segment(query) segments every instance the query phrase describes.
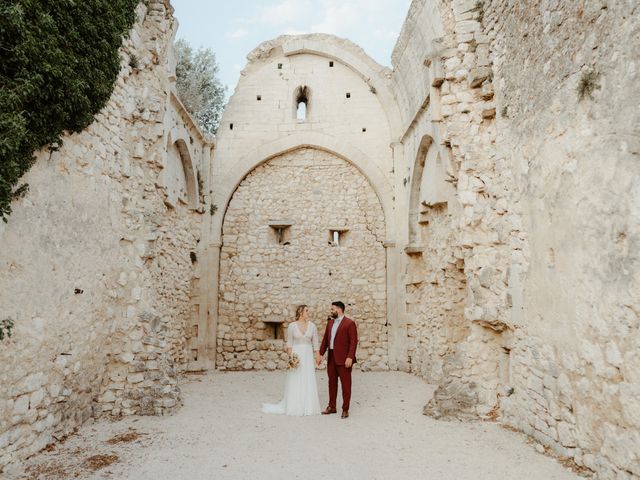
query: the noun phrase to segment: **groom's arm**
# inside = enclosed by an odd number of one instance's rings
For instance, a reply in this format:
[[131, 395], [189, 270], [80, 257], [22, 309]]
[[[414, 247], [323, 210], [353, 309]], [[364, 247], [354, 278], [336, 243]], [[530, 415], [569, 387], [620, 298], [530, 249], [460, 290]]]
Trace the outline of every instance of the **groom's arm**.
[[325, 332], [321, 344], [319, 352], [320, 356], [324, 355], [328, 347], [328, 341], [329, 343], [328, 336], [328, 324], [325, 329]]
[[349, 348], [347, 358], [352, 360], [355, 359], [358, 340], [357, 328], [355, 322], [351, 322], [349, 329]]

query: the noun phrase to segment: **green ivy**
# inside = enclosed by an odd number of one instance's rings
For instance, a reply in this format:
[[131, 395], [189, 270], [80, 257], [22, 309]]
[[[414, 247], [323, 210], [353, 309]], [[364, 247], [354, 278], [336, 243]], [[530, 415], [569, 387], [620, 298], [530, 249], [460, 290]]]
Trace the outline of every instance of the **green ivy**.
[[34, 162], [34, 152], [48, 144], [53, 150], [60, 146], [63, 132], [79, 132], [88, 126], [110, 97], [120, 68], [119, 48], [123, 37], [131, 28], [135, 20], [135, 8], [139, 0], [2, 0], [0, 7], [0, 217], [6, 222], [11, 210], [11, 200], [27, 192], [27, 184], [18, 185], [20, 178]]
[[4, 340], [5, 336], [6, 337], [8, 338], [12, 336], [12, 330], [14, 326], [14, 322], [11, 318], [7, 318], [0, 321], [0, 341]]

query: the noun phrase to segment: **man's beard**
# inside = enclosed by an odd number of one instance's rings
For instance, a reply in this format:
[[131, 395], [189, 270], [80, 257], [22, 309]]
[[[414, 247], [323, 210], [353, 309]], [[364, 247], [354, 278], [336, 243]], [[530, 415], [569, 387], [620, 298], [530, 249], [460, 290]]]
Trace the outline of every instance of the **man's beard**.
[[332, 312], [331, 315], [332, 318], [337, 319], [339, 315], [338, 314], [337, 312]]

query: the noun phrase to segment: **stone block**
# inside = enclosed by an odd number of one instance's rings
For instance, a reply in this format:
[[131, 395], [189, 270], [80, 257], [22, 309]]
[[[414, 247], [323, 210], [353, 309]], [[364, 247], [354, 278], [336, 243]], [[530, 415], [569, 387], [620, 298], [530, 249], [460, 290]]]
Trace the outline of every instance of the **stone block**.
[[34, 374], [28, 375], [19, 385], [16, 392], [17, 395], [20, 395], [33, 392], [41, 388], [47, 381], [47, 376], [43, 372], [39, 372]]
[[558, 439], [561, 444], [565, 447], [576, 447], [575, 435], [573, 427], [569, 424], [565, 422], [559, 422], [557, 425]]
[[486, 80], [492, 75], [492, 71], [490, 67], [481, 67], [473, 68], [470, 70], [467, 78], [469, 86], [472, 88], [476, 88], [482, 85], [482, 83]]
[[14, 415], [22, 415], [26, 414], [29, 408], [29, 395], [23, 395], [16, 398], [14, 402], [12, 413]]
[[116, 397], [115, 393], [111, 390], [107, 390], [102, 396], [101, 398], [101, 402], [104, 403], [110, 403], [115, 402], [116, 398]]
[[478, 6], [478, 0], [453, 0], [452, 4], [454, 15], [458, 16], [463, 14], [469, 12], [477, 10]]
[[616, 367], [621, 367], [623, 364], [623, 358], [617, 346], [614, 342], [608, 342], [606, 346], [605, 355], [606, 353], [606, 358], [607, 362]]
[[444, 62], [445, 69], [447, 72], [451, 72], [455, 70], [462, 62], [460, 58], [456, 56], [449, 58]]
[[131, 384], [135, 384], [144, 381], [144, 374], [142, 373], [133, 373], [135, 374], [128, 375], [127, 378], [127, 382]]
[[121, 354], [119, 357], [120, 361], [126, 364], [131, 363], [133, 362], [134, 358], [134, 357], [133, 353], [129, 352], [128, 352]]
[[495, 107], [492, 107], [488, 108], [484, 108], [481, 113], [483, 119], [492, 119], [496, 117], [496, 109]]
[[620, 386], [619, 401], [622, 408], [623, 416], [630, 426], [636, 430], [640, 429], [640, 384], [622, 383]]
[[45, 391], [43, 388], [39, 388], [41, 389], [35, 391], [29, 396], [29, 400], [30, 408], [34, 409], [40, 406], [40, 405], [43, 401], [45, 397]]
[[[457, 21], [455, 26], [455, 30], [457, 34], [472, 34], [480, 30], [481, 26], [479, 22], [475, 20], [460, 20], [462, 21]], [[460, 43], [462, 42], [457, 42]]]

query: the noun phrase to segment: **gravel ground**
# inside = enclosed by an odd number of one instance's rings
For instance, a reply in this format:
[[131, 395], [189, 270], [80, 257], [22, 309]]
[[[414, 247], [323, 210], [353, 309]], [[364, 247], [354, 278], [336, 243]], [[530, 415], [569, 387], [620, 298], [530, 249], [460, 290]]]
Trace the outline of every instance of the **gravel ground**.
[[[337, 416], [291, 417], [263, 414], [260, 409], [262, 402], [278, 402], [285, 382], [283, 372], [211, 373], [205, 376], [192, 376], [183, 384], [184, 406], [172, 417], [131, 417], [116, 421], [102, 420], [87, 424], [65, 441], [4, 473], [7, 479], [121, 479], [142, 480], [187, 479], [301, 479], [310, 480], [332, 478], [366, 479], [493, 480], [566, 480], [580, 478], [552, 458], [538, 453], [523, 435], [509, 431], [493, 423], [467, 423], [436, 421], [421, 414], [423, 406], [433, 393], [434, 387], [411, 375], [395, 372], [354, 372], [351, 417], [343, 421]], [[321, 407], [327, 404], [326, 371], [318, 371]]]

